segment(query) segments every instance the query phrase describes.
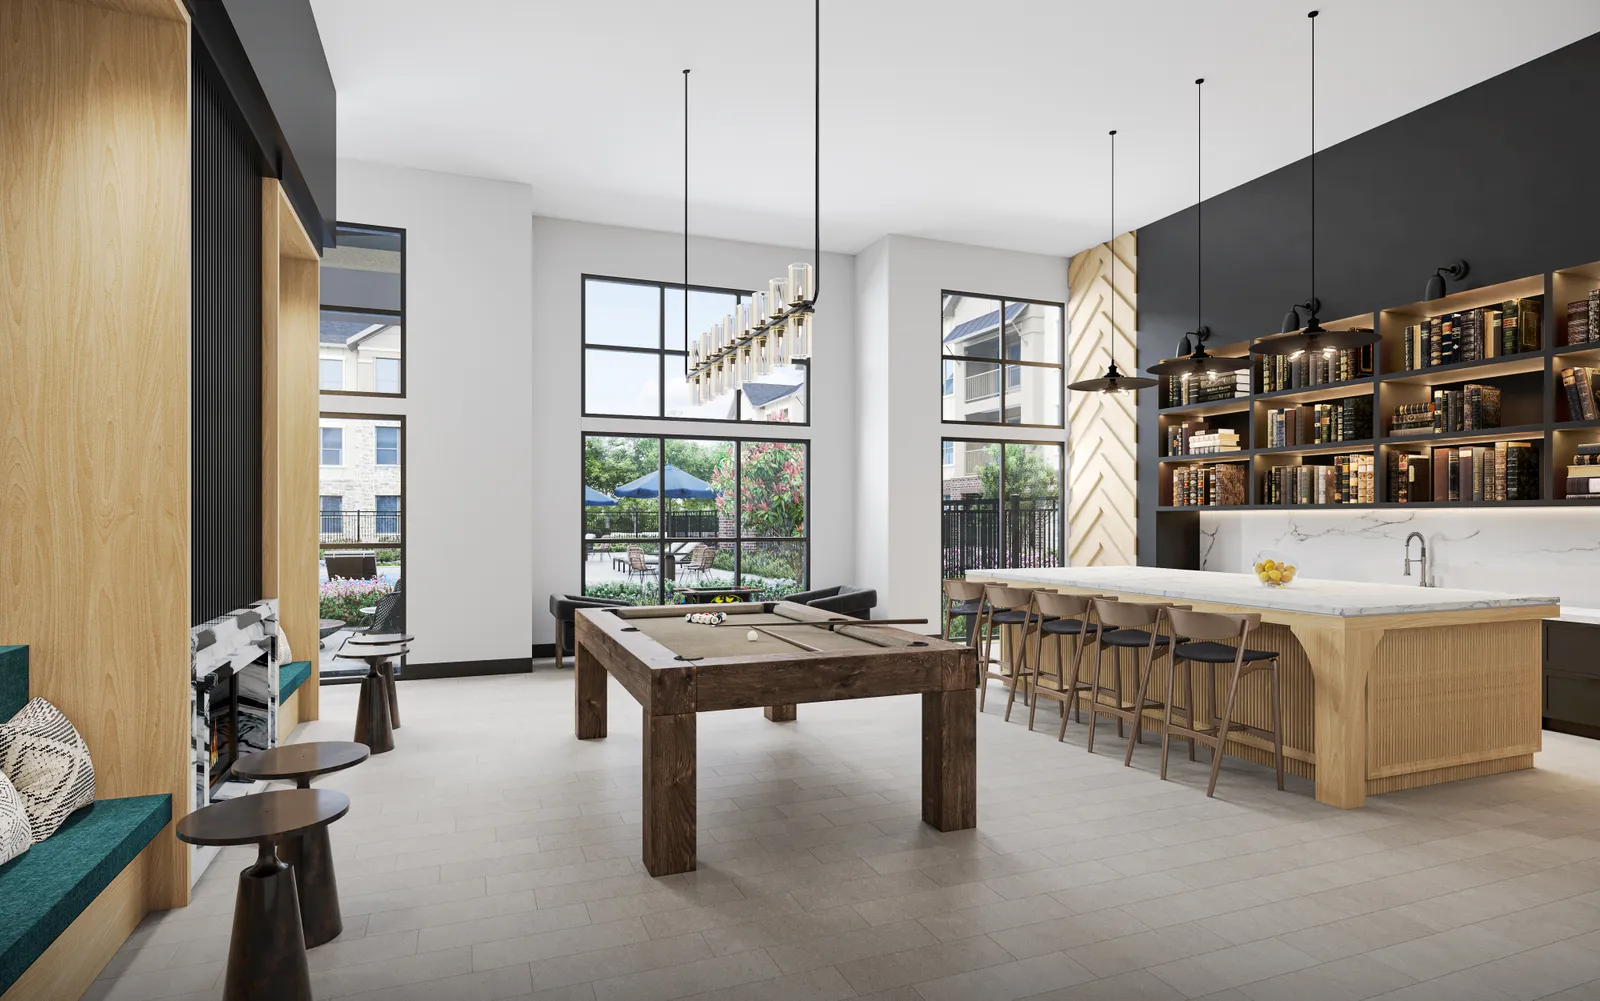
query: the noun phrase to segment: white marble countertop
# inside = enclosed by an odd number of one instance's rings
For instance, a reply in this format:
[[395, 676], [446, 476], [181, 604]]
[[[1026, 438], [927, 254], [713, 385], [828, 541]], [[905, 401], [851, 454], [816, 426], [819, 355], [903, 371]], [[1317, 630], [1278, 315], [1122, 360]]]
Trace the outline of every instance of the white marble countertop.
[[1106, 566], [1096, 567], [968, 570], [968, 578], [997, 578], [1043, 585], [1099, 589], [1258, 608], [1345, 617], [1474, 610], [1492, 608], [1560, 605], [1559, 597], [1510, 594], [1453, 588], [1430, 588], [1299, 577], [1288, 587], [1274, 589], [1262, 585], [1253, 575], [1146, 567]]

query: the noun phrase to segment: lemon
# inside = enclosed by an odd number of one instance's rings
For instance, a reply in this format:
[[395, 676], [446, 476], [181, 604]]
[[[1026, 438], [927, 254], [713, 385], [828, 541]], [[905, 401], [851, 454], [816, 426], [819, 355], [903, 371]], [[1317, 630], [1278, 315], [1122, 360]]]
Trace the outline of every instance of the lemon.
[[1271, 580], [1276, 581], [1280, 580], [1282, 576], [1282, 571], [1276, 569], [1268, 570], [1268, 575]]
[[1269, 575], [1267, 571], [1263, 570], [1258, 572], [1258, 576], [1261, 581], [1265, 582], [1269, 581]]
[[1288, 567], [1282, 574], [1282, 579], [1285, 584], [1293, 580], [1296, 572], [1295, 567]]

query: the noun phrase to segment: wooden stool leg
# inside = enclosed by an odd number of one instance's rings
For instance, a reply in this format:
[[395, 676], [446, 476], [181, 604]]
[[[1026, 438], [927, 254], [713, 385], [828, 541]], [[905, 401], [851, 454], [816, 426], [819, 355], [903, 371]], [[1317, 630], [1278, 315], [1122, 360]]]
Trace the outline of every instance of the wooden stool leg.
[[1169, 676], [1163, 716], [1163, 731], [1161, 739], [1161, 751], [1159, 776], [1164, 782], [1167, 778], [1169, 746], [1173, 719], [1173, 707], [1176, 677], [1181, 662], [1187, 669], [1187, 663], [1174, 658], [1169, 667]]
[[1088, 728], [1087, 751], [1093, 754], [1097, 720], [1100, 708], [1101, 690], [1101, 679], [1103, 670], [1102, 647], [1098, 642], [1095, 648], [1094, 662], [1092, 665], [1090, 709]]
[[993, 637], [991, 632], [992, 626], [980, 616], [980, 628], [983, 634], [982, 641], [982, 652], [980, 656], [978, 673], [980, 689], [979, 705], [978, 712], [983, 712], [985, 708], [989, 677]]
[[1117, 734], [1119, 739], [1125, 737], [1124, 724], [1124, 718], [1121, 713], [1124, 702], [1123, 689], [1123, 658], [1120, 651], [1124, 648], [1120, 647], [1113, 647], [1113, 692], [1119, 712], [1116, 716], [1117, 724]]
[[[1033, 730], [1039, 699], [1038, 681], [1042, 676], [1042, 663], [1044, 636], [1042, 623], [1037, 636], [1034, 663], [1035, 674], [1030, 692], [1030, 698], [1028, 724], [1028, 731]], [[1058, 674], [1059, 672], [1059, 640], [1058, 642]]]
[[1024, 685], [1024, 698], [1026, 703], [1028, 696], [1027, 680], [1031, 677], [1026, 655], [1027, 637], [1027, 628], [1024, 624], [1020, 639], [1013, 649], [1009, 692], [1003, 720], [1008, 723], [1019, 684]]
[[[1192, 677], [1193, 673], [1193, 666], [1191, 662], [1184, 661], [1184, 671], [1185, 717], [1187, 729], [1191, 731], [1195, 730], [1195, 716]], [[1188, 760], [1192, 762], [1196, 760], [1196, 740], [1192, 735], [1187, 738], [1188, 748]], [[1169, 691], [1169, 702], [1172, 695]]]
[[1217, 744], [1213, 758], [1207, 792], [1207, 798], [1213, 797], [1227, 740], [1240, 672], [1236, 667], [1230, 679], [1226, 698], [1217, 732]]
[[[1143, 709], [1147, 696], [1148, 686], [1153, 673], [1154, 653], [1147, 648], [1144, 658], [1143, 675], [1139, 674], [1139, 657], [1136, 651], [1134, 663], [1137, 686], [1137, 692], [1134, 702], [1134, 719], [1125, 754], [1124, 767], [1131, 766], [1132, 754], [1142, 735], [1144, 714]], [[1167, 700], [1170, 702], [1170, 692]]]
[[1276, 657], [1272, 660], [1271, 675], [1272, 719], [1277, 787], [1281, 792], [1284, 788], [1284, 761], [1282, 739], [1282, 707], [1280, 681], [1280, 662]]

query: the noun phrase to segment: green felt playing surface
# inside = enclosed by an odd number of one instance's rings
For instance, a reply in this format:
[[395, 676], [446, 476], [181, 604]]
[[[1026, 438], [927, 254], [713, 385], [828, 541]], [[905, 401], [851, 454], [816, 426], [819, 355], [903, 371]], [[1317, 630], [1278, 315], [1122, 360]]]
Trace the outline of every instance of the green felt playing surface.
[[[907, 646], [910, 641], [887, 630], [845, 625], [832, 628], [795, 626], [795, 622], [804, 620], [777, 612], [764, 612], [760, 605], [733, 606], [714, 609], [728, 614], [722, 625], [712, 626], [685, 621], [683, 607], [622, 609], [617, 614], [677, 655], [688, 658], [759, 656], [775, 654], [804, 655], [807, 651], [770, 635], [759, 633], [754, 641], [747, 639], [751, 627], [780, 626], [776, 631], [822, 651], [853, 652]], [[702, 612], [714, 606], [697, 606]]]

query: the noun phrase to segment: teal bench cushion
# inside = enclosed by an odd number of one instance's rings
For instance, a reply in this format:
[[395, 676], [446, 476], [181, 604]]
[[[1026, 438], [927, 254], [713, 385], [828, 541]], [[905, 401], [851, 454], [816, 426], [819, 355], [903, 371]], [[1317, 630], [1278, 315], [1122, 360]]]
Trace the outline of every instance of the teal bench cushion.
[[0, 722], [8, 720], [23, 708], [29, 697], [28, 647], [23, 645], [0, 646]]
[[102, 800], [73, 814], [56, 834], [0, 868], [0, 974], [0, 994], [9, 988], [26, 970], [170, 821], [172, 814], [170, 794]]
[[296, 661], [280, 666], [279, 695], [280, 703], [298, 690], [309, 677], [311, 672], [311, 661]]

